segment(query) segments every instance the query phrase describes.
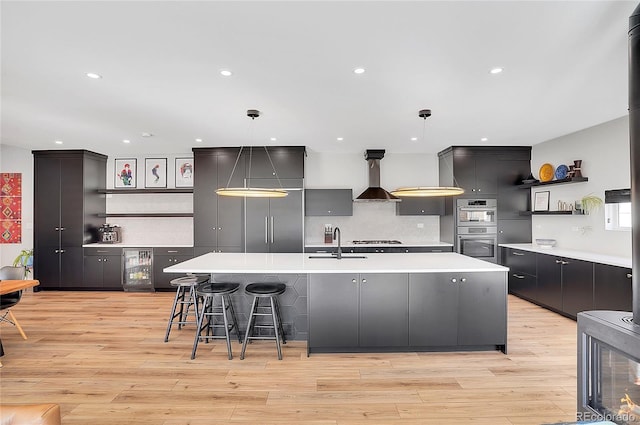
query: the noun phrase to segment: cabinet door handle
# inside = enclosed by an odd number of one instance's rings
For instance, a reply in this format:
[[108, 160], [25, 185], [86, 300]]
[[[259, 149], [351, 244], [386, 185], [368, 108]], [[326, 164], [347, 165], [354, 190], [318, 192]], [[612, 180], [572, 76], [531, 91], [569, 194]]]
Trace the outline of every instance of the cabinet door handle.
[[524, 279], [525, 277], [521, 275], [516, 274], [512, 274], [512, 276], [518, 279]]
[[409, 249], [405, 249], [405, 252], [408, 253], [409, 253]]
[[106, 253], [109, 251], [103, 250], [98, 250], [95, 252], [102, 253]]
[[464, 277], [460, 279], [461, 283], [465, 283], [466, 281], [466, 277], [465, 279]]
[[525, 254], [519, 252], [513, 251], [512, 254], [516, 256], [524, 256]]
[[103, 258], [103, 262], [107, 262], [109, 260], [107, 258]]
[[64, 253], [65, 251], [66, 250], [63, 249], [59, 250], [59, 253]]
[[265, 244], [268, 244], [268, 218], [269, 217], [265, 216]]
[[58, 231], [61, 229], [58, 227], [53, 228], [56, 230], [54, 231]]
[[272, 216], [270, 217], [271, 221], [271, 230], [270, 228], [271, 236], [271, 242], [273, 245], [274, 241], [274, 217]]
[[570, 263], [566, 261], [562, 261], [561, 263], [562, 265], [566, 265]]
[[451, 281], [453, 283], [457, 283], [457, 279], [456, 278], [452, 278]]
[[57, 249], [56, 250], [55, 248], [54, 253], [58, 253], [61, 251]]
[[103, 260], [100, 258], [99, 257], [97, 261], [100, 262]]
[[179, 251], [175, 250], [169, 250], [166, 252], [171, 253], [176, 253]]
[[627, 273], [626, 276], [628, 278], [632, 278], [632, 274], [631, 273]]
[[352, 279], [352, 283], [357, 283], [357, 281], [354, 277], [354, 279]]
[[65, 229], [65, 227], [60, 227], [59, 229], [60, 231], [64, 231]]
[[557, 264], [561, 264], [564, 263], [560, 260], [556, 259], [555, 262]]
[[366, 283], [368, 281], [366, 279], [362, 279], [362, 283]]

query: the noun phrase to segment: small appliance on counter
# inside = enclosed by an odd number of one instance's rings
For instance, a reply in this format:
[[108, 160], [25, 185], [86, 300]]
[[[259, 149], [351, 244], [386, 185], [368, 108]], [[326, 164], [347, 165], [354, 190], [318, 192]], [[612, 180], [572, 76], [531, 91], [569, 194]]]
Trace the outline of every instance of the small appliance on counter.
[[333, 229], [331, 224], [325, 224], [324, 227], [324, 243], [329, 244], [333, 243]]
[[99, 243], [121, 243], [121, 230], [119, 226], [114, 224], [113, 225], [106, 223], [98, 229], [99, 237]]

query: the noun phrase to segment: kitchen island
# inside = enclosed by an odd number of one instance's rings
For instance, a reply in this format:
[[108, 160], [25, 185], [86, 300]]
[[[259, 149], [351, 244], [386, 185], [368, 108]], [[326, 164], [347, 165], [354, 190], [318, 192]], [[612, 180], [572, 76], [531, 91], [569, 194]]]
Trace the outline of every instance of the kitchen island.
[[[282, 282], [287, 284], [287, 292], [281, 296], [283, 320], [286, 334], [294, 339], [307, 339], [309, 352], [361, 352], [499, 350], [506, 352], [507, 336], [507, 268], [501, 266], [454, 253], [419, 253], [351, 255], [345, 253], [340, 261], [328, 254], [209, 253], [163, 269], [168, 273], [186, 273], [211, 274], [214, 281], [238, 282], [243, 285], [258, 281]], [[241, 294], [232, 299], [242, 322], [248, 307], [247, 298]]]

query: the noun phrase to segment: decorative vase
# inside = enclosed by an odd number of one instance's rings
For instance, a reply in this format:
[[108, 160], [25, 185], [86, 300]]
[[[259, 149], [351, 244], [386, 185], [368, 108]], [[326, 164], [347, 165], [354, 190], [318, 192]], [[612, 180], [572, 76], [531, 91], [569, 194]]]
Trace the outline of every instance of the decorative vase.
[[567, 177], [569, 178], [573, 178], [575, 173], [574, 169], [574, 165], [570, 165], [569, 167], [569, 171], [567, 173]]
[[574, 173], [573, 177], [580, 178], [582, 177], [581, 170], [581, 166], [582, 160], [574, 160]]

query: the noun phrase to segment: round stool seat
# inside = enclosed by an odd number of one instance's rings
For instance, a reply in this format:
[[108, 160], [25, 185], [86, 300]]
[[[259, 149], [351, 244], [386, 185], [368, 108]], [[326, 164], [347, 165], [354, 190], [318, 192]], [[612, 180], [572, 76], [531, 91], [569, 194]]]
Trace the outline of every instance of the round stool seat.
[[203, 284], [209, 280], [209, 276], [184, 276], [171, 280], [170, 283], [173, 286], [189, 286]]
[[253, 283], [246, 286], [245, 291], [248, 294], [256, 296], [266, 296], [279, 295], [285, 292], [286, 288], [286, 285], [282, 283]]
[[240, 284], [236, 283], [217, 282], [211, 283], [208, 282], [197, 286], [196, 289], [196, 293], [199, 295], [224, 295], [232, 293], [238, 290]]

